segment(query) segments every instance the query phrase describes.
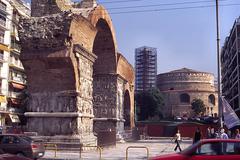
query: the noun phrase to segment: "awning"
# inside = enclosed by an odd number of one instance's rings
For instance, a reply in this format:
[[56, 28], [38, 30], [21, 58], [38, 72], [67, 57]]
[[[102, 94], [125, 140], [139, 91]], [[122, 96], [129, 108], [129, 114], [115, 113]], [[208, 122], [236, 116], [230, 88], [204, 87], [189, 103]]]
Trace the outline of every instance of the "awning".
[[6, 96], [2, 95], [0, 95], [0, 103], [5, 103], [6, 101]]
[[12, 122], [15, 123], [20, 123], [20, 120], [18, 115], [13, 114], [9, 114], [9, 116]]
[[6, 51], [9, 52], [11, 50], [8, 48], [9, 47], [2, 44], [0, 44], [0, 50]]
[[14, 88], [20, 89], [24, 89], [26, 87], [24, 85], [12, 82], [13, 83], [11, 83]]

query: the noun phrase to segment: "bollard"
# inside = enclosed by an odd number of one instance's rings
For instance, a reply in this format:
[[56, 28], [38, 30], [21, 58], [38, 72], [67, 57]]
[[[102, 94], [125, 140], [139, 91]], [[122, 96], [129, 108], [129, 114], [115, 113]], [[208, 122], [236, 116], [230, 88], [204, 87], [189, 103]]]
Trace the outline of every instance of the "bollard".
[[57, 156], [57, 145], [55, 144], [44, 144], [45, 149], [48, 147], [54, 147], [55, 149], [54, 148], [55, 154], [55, 159]]

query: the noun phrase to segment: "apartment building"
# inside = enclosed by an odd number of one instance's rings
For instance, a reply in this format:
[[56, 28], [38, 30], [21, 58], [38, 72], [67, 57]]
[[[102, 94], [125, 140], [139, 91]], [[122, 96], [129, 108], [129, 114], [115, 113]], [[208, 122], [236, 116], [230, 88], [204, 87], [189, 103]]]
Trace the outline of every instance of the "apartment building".
[[238, 116], [239, 118], [240, 116], [240, 18], [236, 19], [228, 37], [226, 39], [221, 51], [221, 59], [222, 87], [222, 93], [223, 95], [230, 104], [233, 109], [234, 109]]
[[0, 117], [1, 121], [0, 122], [0, 126], [10, 126], [19, 124], [21, 115], [23, 115], [23, 111], [22, 104], [24, 96], [24, 90], [26, 87], [26, 77], [24, 73], [24, 69], [21, 62], [19, 58], [21, 49], [17, 30], [19, 22], [20, 16], [30, 16], [30, 5], [22, 0], [1, 0], [0, 3], [0, 85]]
[[136, 79], [135, 83], [136, 87], [136, 92], [146, 91], [152, 88], [155, 88], [156, 86], [157, 65], [157, 49], [155, 48], [144, 46], [143, 47], [137, 48], [135, 50], [135, 73]]

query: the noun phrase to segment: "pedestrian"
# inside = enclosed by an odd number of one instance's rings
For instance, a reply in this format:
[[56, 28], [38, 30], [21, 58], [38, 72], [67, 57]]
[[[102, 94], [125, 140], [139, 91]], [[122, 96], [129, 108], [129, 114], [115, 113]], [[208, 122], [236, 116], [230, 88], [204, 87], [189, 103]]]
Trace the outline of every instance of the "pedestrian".
[[220, 131], [220, 138], [223, 139], [229, 139], [227, 133], [226, 135], [225, 131], [223, 127]]
[[235, 132], [235, 139], [240, 139], [240, 133], [239, 129], [236, 129]]
[[[176, 148], [175, 146], [174, 150], [175, 152], [178, 148], [180, 152], [181, 150], [182, 152], [181, 146], [180, 148], [181, 135], [179, 130], [177, 130], [177, 133], [175, 135], [175, 141], [174, 141], [176, 144]], [[174, 138], [173, 137], [173, 139], [174, 139]]]
[[196, 129], [198, 130], [196, 130], [194, 135], [193, 144], [199, 141], [200, 141], [200, 140], [202, 136], [201, 132], [199, 128]]
[[211, 138], [211, 129], [212, 128], [208, 127], [206, 133], [206, 137], [207, 139]]
[[[234, 146], [234, 152], [240, 154], [240, 143], [235, 143]], [[240, 139], [240, 133], [239, 129], [236, 129], [235, 132], [235, 139]]]
[[231, 138], [232, 138], [232, 133], [230, 129], [228, 129], [227, 132], [228, 137]]
[[215, 135], [215, 131], [213, 127], [211, 129], [211, 138], [216, 138]]

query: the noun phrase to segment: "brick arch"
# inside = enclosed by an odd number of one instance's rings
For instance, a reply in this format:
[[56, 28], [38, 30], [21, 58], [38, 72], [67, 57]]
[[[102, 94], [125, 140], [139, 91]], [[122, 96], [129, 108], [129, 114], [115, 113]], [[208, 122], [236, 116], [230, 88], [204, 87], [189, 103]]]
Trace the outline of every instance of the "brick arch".
[[111, 19], [108, 13], [104, 7], [100, 5], [99, 5], [89, 14], [88, 18], [92, 25], [96, 27], [97, 31], [97, 33], [93, 42], [92, 47], [92, 52], [98, 56], [98, 57], [94, 65], [94, 70], [95, 74], [100, 73], [116, 73], [117, 67], [117, 46], [115, 33]]

